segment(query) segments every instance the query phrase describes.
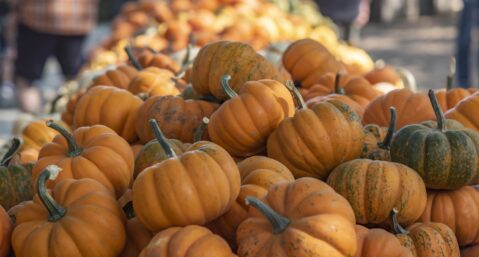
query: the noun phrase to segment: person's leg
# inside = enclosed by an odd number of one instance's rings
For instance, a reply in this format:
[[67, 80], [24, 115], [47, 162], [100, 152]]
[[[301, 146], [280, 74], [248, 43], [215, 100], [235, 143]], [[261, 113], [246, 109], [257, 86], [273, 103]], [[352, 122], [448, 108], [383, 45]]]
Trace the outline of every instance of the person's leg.
[[46, 34], [35, 31], [22, 24], [18, 24], [17, 41], [17, 58], [15, 64], [15, 74], [16, 94], [20, 109], [26, 112], [38, 112], [41, 107], [41, 95], [39, 89], [33, 86], [33, 81], [40, 79], [42, 75], [46, 60], [52, 54], [54, 45], [54, 40], [51, 35]]
[[473, 0], [464, 0], [464, 7], [462, 11], [460, 16], [459, 21], [457, 28], [458, 33], [457, 40], [457, 51], [456, 55], [457, 65], [457, 82], [458, 86], [466, 88], [470, 86], [470, 50], [471, 34], [473, 23], [472, 17], [473, 11]]
[[55, 48], [55, 55], [61, 67], [64, 76], [66, 80], [72, 79], [76, 76], [80, 69], [83, 63], [83, 56], [82, 51], [86, 36], [82, 35], [83, 36], [60, 36], [57, 44]]

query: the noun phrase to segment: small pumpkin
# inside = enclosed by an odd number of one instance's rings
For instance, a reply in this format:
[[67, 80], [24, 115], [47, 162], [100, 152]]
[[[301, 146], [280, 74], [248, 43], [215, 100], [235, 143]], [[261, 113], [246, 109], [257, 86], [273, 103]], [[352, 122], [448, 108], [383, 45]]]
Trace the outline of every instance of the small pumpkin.
[[88, 90], [77, 103], [74, 117], [73, 128], [77, 128], [85, 126], [90, 126], [99, 124], [104, 125], [112, 129], [119, 135], [129, 142], [135, 142], [138, 138], [134, 126], [135, 116], [143, 101], [138, 97], [125, 90], [112, 87], [102, 86], [98, 86]]
[[0, 161], [0, 205], [7, 210], [23, 201], [31, 200], [33, 196], [32, 187], [32, 183], [31, 166], [13, 165], [10, 162], [19, 149], [21, 142], [19, 138], [13, 138], [10, 148]]
[[122, 213], [113, 194], [96, 180], [86, 178], [77, 180], [68, 179], [58, 182], [49, 194], [46, 187], [47, 180], [55, 179], [61, 170], [59, 167], [53, 165], [47, 167], [38, 177], [36, 182], [37, 194], [33, 200], [26, 202], [22, 208], [16, 213], [16, 223], [12, 236], [12, 246], [17, 257], [77, 256], [100, 257], [115, 257], [119, 255], [125, 243], [125, 232]]
[[249, 218], [240, 225], [237, 232], [238, 253], [239, 257], [252, 256], [286, 256], [291, 257], [308, 256], [336, 256], [341, 257], [354, 256], [357, 250], [357, 244], [355, 230], [355, 220], [353, 210], [346, 200], [325, 183], [313, 178], [299, 178], [295, 182], [275, 184], [264, 198], [263, 202], [253, 197], [246, 197], [247, 204], [251, 205]]
[[135, 127], [138, 135], [142, 143], [146, 143], [155, 138], [148, 124], [148, 120], [153, 118], [157, 120], [161, 129], [167, 138], [179, 140], [186, 143], [192, 143], [194, 138], [194, 134], [196, 130], [201, 124], [203, 117], [210, 117], [213, 112], [218, 108], [218, 104], [201, 100], [185, 100], [177, 96], [158, 96], [150, 98], [142, 104], [136, 115]]
[[363, 148], [361, 155], [361, 158], [365, 158], [375, 160], [391, 161], [391, 158], [389, 150], [393, 135], [397, 117], [395, 108], [391, 106], [390, 111], [390, 120], [389, 125], [386, 129], [375, 124], [369, 124], [364, 127], [365, 138]]
[[66, 107], [65, 111], [61, 114], [61, 120], [70, 127], [73, 126], [74, 113], [79, 99], [80, 99], [83, 94], [83, 92], [77, 92], [77, 93], [71, 96], [68, 101]]
[[38, 150], [31, 148], [26, 150], [20, 151], [13, 157], [10, 163], [14, 165], [22, 165], [26, 166], [29, 165], [33, 166], [33, 164], [37, 161], [39, 154], [39, 150]]
[[467, 247], [461, 250], [461, 257], [475, 257], [479, 256], [479, 244], [475, 245], [472, 246], [468, 247]]
[[390, 119], [389, 107], [396, 107], [397, 116], [397, 120], [395, 129], [399, 129], [406, 125], [413, 124], [429, 120], [434, 120], [435, 116], [429, 100], [427, 94], [421, 93], [416, 93], [409, 89], [397, 89], [378, 97], [370, 102], [366, 108], [364, 113], [363, 120], [363, 124], [375, 124], [386, 127], [389, 123]]
[[[39, 150], [45, 145], [51, 141], [59, 133], [45, 125], [46, 120], [35, 120], [28, 123], [23, 129], [21, 133], [22, 140], [23, 142], [21, 146], [21, 150], [26, 150], [31, 148]], [[70, 128], [60, 121], [59, 123], [66, 128], [68, 129]]]
[[329, 72], [337, 73], [345, 69], [344, 65], [340, 62], [320, 43], [311, 39], [302, 39], [292, 43], [285, 51], [283, 54], [282, 61], [283, 65], [291, 75], [296, 85], [300, 87], [309, 88], [316, 83], [320, 77]]
[[121, 65], [111, 70], [107, 70], [104, 74], [97, 77], [93, 80], [91, 87], [100, 86], [111, 86], [123, 89], [128, 89], [129, 84], [132, 78], [137, 75], [138, 71], [133, 67], [129, 65]]
[[214, 234], [206, 228], [195, 225], [189, 225], [191, 226], [169, 228], [158, 233], [151, 241], [141, 253], [139, 257], [148, 257], [152, 256], [163, 257], [200, 257], [204, 256], [213, 257], [236, 257], [226, 242], [219, 236]]
[[11, 246], [10, 244], [11, 234], [13, 229], [13, 225], [11, 221], [9, 216], [1, 204], [0, 206], [0, 257], [7, 257], [10, 251]]
[[138, 57], [138, 61], [141, 66], [146, 68], [149, 67], [155, 67], [161, 69], [166, 69], [176, 74], [180, 71], [180, 66], [172, 59], [167, 55], [160, 53], [152, 51], [149, 49], [145, 49]]
[[421, 178], [415, 171], [404, 165], [397, 163], [382, 161], [377, 161], [366, 159], [357, 159], [342, 164], [335, 168], [328, 178], [327, 183], [349, 201], [355, 213], [358, 224], [386, 224], [389, 220], [389, 215], [393, 208], [397, 208], [399, 212], [398, 219], [401, 224], [409, 225], [419, 219], [426, 205], [427, 199], [426, 188]]
[[231, 77], [227, 75], [222, 77], [222, 86], [225, 91], [229, 95], [230, 99], [223, 103], [211, 116], [208, 131], [211, 141], [225, 148], [231, 155], [241, 157], [246, 157], [254, 155], [265, 150], [267, 138], [275, 129], [282, 120], [293, 115], [295, 111], [293, 99], [287, 88], [279, 82], [273, 80], [269, 80], [248, 81], [241, 87], [238, 94], [229, 86], [228, 81]]
[[132, 79], [127, 89], [134, 95], [146, 94], [148, 97], [155, 96], [171, 95], [175, 96], [180, 94], [180, 91], [176, 88], [174, 78], [175, 74], [169, 70], [165, 69], [161, 69], [154, 67], [149, 67], [142, 70], [134, 77]]
[[220, 82], [223, 75], [228, 73], [231, 77], [230, 86], [234, 91], [238, 92], [240, 87], [248, 81], [254, 81], [262, 79], [272, 79], [280, 81], [280, 74], [274, 65], [258, 54], [252, 47], [247, 44], [238, 42], [218, 41], [209, 44], [201, 48], [193, 64], [192, 77], [192, 84], [195, 91], [202, 95], [211, 95], [220, 100], [228, 100], [228, 95], [223, 90]]
[[474, 130], [479, 131], [479, 119], [476, 114], [477, 113], [473, 110], [477, 110], [479, 103], [479, 92], [477, 92], [459, 102], [455, 107], [446, 112], [445, 117], [448, 119], [452, 119], [458, 121], [466, 127]]
[[61, 135], [57, 135], [50, 144], [48, 144], [41, 149], [38, 160], [32, 171], [34, 182], [42, 172], [48, 165], [55, 164], [64, 170], [56, 180], [48, 183], [49, 189], [56, 183], [68, 178], [73, 178], [77, 179], [86, 178], [91, 178], [98, 181], [119, 197], [126, 191], [133, 174], [134, 157], [131, 149], [127, 142], [108, 127], [101, 125], [96, 125], [89, 127], [82, 127], [75, 130], [71, 134], [60, 126], [49, 120], [48, 126], [60, 132]]
[[430, 90], [429, 95], [431, 103], [436, 114], [437, 124], [437, 128], [429, 128], [420, 124], [409, 125], [399, 130], [393, 138], [390, 151], [392, 160], [406, 165], [418, 172], [423, 179], [427, 187], [431, 189], [457, 189], [471, 182], [478, 170], [479, 158], [479, 134], [474, 131], [466, 129], [447, 129], [444, 116], [435, 98], [434, 91]]
[[365, 74], [364, 77], [367, 80], [373, 85], [375, 85], [381, 83], [388, 83], [395, 86], [397, 88], [404, 88], [404, 84], [403, 83], [400, 75], [395, 69], [393, 66], [385, 64], [383, 60], [381, 64], [381, 62], [377, 62], [374, 69]]
[[356, 253], [355, 257], [415, 257], [408, 248], [404, 247], [398, 239], [392, 234], [383, 229], [368, 229], [360, 225], [356, 225], [356, 233], [358, 240], [358, 249]]
[[[166, 142], [164, 151], [169, 154], [169, 158], [142, 171], [133, 184], [133, 205], [136, 216], [145, 227], [152, 231], [158, 231], [172, 226], [201, 225], [213, 220], [228, 211], [238, 196], [240, 189], [240, 175], [235, 162], [227, 152], [216, 144], [204, 141], [194, 143], [184, 153], [177, 155], [170, 147], [167, 140], [163, 138], [160, 142]], [[151, 118], [150, 123], [153, 128], [158, 126], [155, 120]], [[154, 131], [161, 131], [159, 128]]]

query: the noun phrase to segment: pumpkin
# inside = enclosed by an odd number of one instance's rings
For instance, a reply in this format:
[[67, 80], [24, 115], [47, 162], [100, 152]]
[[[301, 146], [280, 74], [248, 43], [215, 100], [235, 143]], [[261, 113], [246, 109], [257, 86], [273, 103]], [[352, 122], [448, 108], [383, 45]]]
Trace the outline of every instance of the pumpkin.
[[451, 119], [458, 121], [466, 127], [474, 130], [479, 131], [479, 119], [476, 114], [477, 113], [473, 110], [477, 110], [479, 103], [479, 93], [475, 93], [470, 96], [466, 98], [461, 101], [453, 108], [448, 111], [445, 115], [446, 118]]
[[291, 44], [285, 51], [282, 58], [283, 65], [291, 75], [296, 85], [300, 87], [309, 88], [316, 83], [320, 77], [329, 72], [336, 73], [344, 70], [345, 68], [323, 45], [318, 42], [311, 39], [301, 39]]
[[20, 151], [13, 157], [10, 163], [14, 165], [32, 165], [37, 161], [39, 153], [39, 150], [38, 150], [31, 148], [26, 150]]
[[229, 87], [228, 82], [231, 76], [223, 76], [222, 81], [223, 90], [229, 95], [230, 99], [221, 105], [218, 110], [211, 115], [208, 130], [211, 141], [225, 148], [231, 155], [241, 157], [248, 157], [264, 151], [268, 137], [275, 129], [282, 120], [293, 115], [295, 111], [295, 107], [292, 96], [286, 87], [279, 82], [272, 80], [268, 80], [248, 81], [240, 88], [239, 95]]
[[388, 83], [395, 86], [397, 88], [404, 88], [404, 87], [400, 74], [396, 71], [394, 67], [390, 65], [386, 65], [383, 61], [383, 63], [379, 65], [377, 63], [375, 68], [364, 75], [364, 78], [369, 81], [372, 85], [375, 85], [381, 83]]
[[[21, 146], [21, 150], [26, 150], [31, 148], [39, 150], [45, 145], [51, 141], [58, 133], [58, 132], [50, 128], [45, 124], [45, 120], [35, 120], [28, 123], [22, 130], [21, 135], [23, 142]], [[60, 124], [66, 128], [69, 128], [64, 123], [60, 121]]]
[[12, 222], [11, 222], [10, 218], [4, 208], [0, 205], [0, 257], [7, 257], [11, 247], [10, 242], [11, 235], [13, 228]]
[[334, 168], [343, 162], [357, 158], [361, 155], [364, 135], [360, 121], [359, 116], [354, 112], [345, 104], [334, 100], [313, 105], [311, 109], [306, 108], [302, 100], [295, 87], [292, 87], [296, 97], [301, 104], [300, 108], [293, 117], [287, 118], [282, 121], [268, 139], [267, 144], [267, 152], [268, 156], [281, 162], [291, 170], [295, 177], [313, 176], [324, 180]]
[[111, 86], [123, 89], [128, 89], [129, 84], [133, 77], [137, 75], [138, 71], [133, 67], [129, 65], [120, 65], [114, 69], [108, 70], [102, 75], [95, 78], [92, 83], [91, 87], [100, 86]]
[[139, 154], [140, 153], [142, 148], [143, 148], [143, 145], [141, 144], [133, 144], [135, 145], [130, 145], [131, 148], [133, 152], [135, 158], [136, 160], [136, 158]]
[[156, 235], [141, 253], [139, 257], [148, 257], [152, 256], [163, 257], [200, 257], [204, 256], [213, 257], [235, 257], [228, 245], [222, 238], [214, 234], [206, 228], [195, 225], [189, 225], [191, 226], [179, 227], [173, 227], [162, 231]]
[[393, 161], [405, 164], [418, 172], [423, 179], [427, 187], [431, 189], [457, 189], [471, 182], [478, 170], [479, 158], [479, 134], [474, 131], [466, 129], [447, 129], [444, 116], [435, 98], [434, 91], [430, 90], [429, 95], [434, 110], [436, 114], [437, 123], [437, 127], [433, 128], [429, 128], [420, 124], [409, 125], [399, 130], [393, 138], [390, 153]]
[[75, 130], [71, 134], [57, 124], [50, 121], [47, 125], [60, 132], [61, 135], [57, 135], [50, 144], [43, 147], [39, 154], [39, 158], [32, 171], [34, 182], [42, 172], [49, 164], [55, 164], [64, 170], [55, 181], [49, 181], [48, 186], [50, 188], [56, 183], [68, 178], [73, 178], [77, 179], [86, 178], [91, 178], [98, 181], [119, 197], [126, 191], [133, 174], [134, 157], [131, 149], [127, 142], [119, 136], [111, 129], [102, 125], [96, 125], [89, 127], [82, 127]]
[[[217, 218], [229, 210], [240, 192], [240, 175], [236, 164], [232, 158], [226, 151], [216, 144], [204, 141], [194, 143], [185, 152], [178, 155], [172, 150], [164, 136], [158, 135], [163, 138], [160, 142], [166, 142], [164, 151], [168, 154], [169, 158], [142, 171], [133, 184], [133, 204], [136, 216], [143, 225], [150, 230], [157, 231], [173, 226], [202, 225]], [[158, 126], [155, 120], [151, 118], [150, 123], [153, 128]], [[155, 131], [161, 131], [158, 127]]]
[[381, 127], [375, 124], [369, 124], [364, 127], [365, 138], [363, 148], [361, 155], [361, 158], [364, 158], [376, 160], [390, 161], [391, 159], [389, 150], [393, 135], [396, 122], [396, 111], [394, 107], [390, 107], [390, 122], [388, 127], [386, 128]]
[[383, 229], [368, 229], [360, 225], [356, 225], [356, 232], [358, 244], [358, 249], [356, 253], [355, 257], [415, 257], [408, 248], [402, 246], [400, 241], [392, 234]]
[[325, 183], [313, 178], [300, 178], [293, 182], [276, 184], [270, 189], [262, 202], [253, 197], [246, 197], [247, 204], [251, 205], [250, 212], [250, 217], [240, 224], [237, 232], [238, 252], [239, 257], [254, 256], [286, 256], [291, 257], [308, 256], [354, 256], [357, 248], [354, 213], [348, 202]]
[[479, 243], [479, 193], [474, 187], [466, 186], [452, 191], [444, 191], [432, 190], [428, 192], [427, 203], [426, 207], [420, 219], [422, 223], [435, 222], [442, 223], [450, 227], [455, 234], [458, 242], [460, 246], [466, 246]]
[[149, 67], [155, 67], [161, 69], [165, 69], [169, 70], [174, 73], [178, 73], [180, 70], [180, 66], [173, 60], [167, 55], [160, 53], [155, 52], [150, 50], [151, 49], [145, 49], [138, 57], [138, 61], [141, 66], [146, 68]]
[[83, 94], [83, 92], [77, 92], [77, 93], [71, 96], [68, 101], [66, 107], [65, 111], [61, 114], [61, 120], [67, 124], [68, 126], [72, 126], [73, 124], [74, 114], [78, 101], [81, 97]]
[[77, 105], [74, 117], [74, 128], [99, 124], [104, 125], [112, 129], [119, 135], [129, 142], [134, 142], [138, 140], [134, 125], [136, 113], [142, 104], [142, 100], [138, 97], [125, 90], [113, 87], [99, 86], [90, 89], [82, 96]]
[[176, 88], [174, 80], [175, 74], [169, 70], [165, 69], [161, 69], [154, 67], [148, 67], [137, 74], [131, 81], [128, 87], [128, 89], [131, 93], [136, 95], [145, 94], [149, 97], [154, 96], [172, 95], [176, 95], [180, 94], [179, 90]]
[[390, 119], [389, 107], [396, 107], [397, 117], [396, 125], [395, 129], [399, 129], [406, 125], [418, 123], [423, 121], [432, 120], [435, 118], [434, 111], [431, 106], [426, 94], [422, 93], [415, 93], [409, 89], [398, 89], [390, 92], [371, 101], [369, 105], [366, 107], [363, 118], [363, 124], [376, 124], [380, 126], [388, 126]]
[[391, 213], [392, 218], [393, 230], [397, 237], [401, 242], [402, 245], [410, 249], [411, 252], [417, 257], [460, 257], [460, 250], [455, 236], [452, 230], [447, 225], [440, 223], [416, 223], [405, 229], [396, 220], [397, 210], [393, 210]]
[[275, 160], [264, 156], [253, 156], [239, 162], [238, 165], [241, 177], [241, 184], [239, 196], [233, 204], [230, 210], [223, 215], [207, 225], [212, 231], [226, 239], [230, 245], [235, 246], [236, 244], [236, 231], [241, 222], [248, 218], [248, 207], [245, 203], [245, 198], [248, 196], [253, 196], [259, 198], [261, 198], [267, 194], [269, 188], [278, 183], [295, 181], [293, 176], [286, 166]]
[[155, 138], [148, 124], [148, 120], [152, 118], [156, 119], [160, 125], [161, 129], [168, 139], [177, 139], [183, 142], [188, 143], [193, 142], [195, 132], [202, 122], [203, 117], [210, 117], [213, 112], [218, 108], [218, 104], [200, 100], [185, 100], [177, 96], [159, 96], [155, 97], [152, 97], [143, 103], [138, 112], [136, 117], [135, 126], [136, 130], [141, 142], [146, 143]]
[[33, 200], [26, 203], [16, 214], [16, 225], [13, 231], [12, 238], [13, 249], [17, 257], [36, 256], [34, 257], [62, 256], [115, 257], [119, 255], [125, 243], [125, 231], [123, 223], [123, 215], [113, 194], [97, 181], [87, 178], [77, 180], [67, 179], [61, 181], [48, 193], [46, 186], [47, 180], [55, 179], [61, 170], [58, 166], [51, 165], [47, 167], [38, 177], [36, 182], [37, 194]]
[[228, 95], [223, 90], [220, 82], [221, 78], [224, 74], [229, 74], [231, 77], [230, 85], [233, 90], [238, 92], [240, 87], [248, 81], [254, 81], [262, 79], [269, 79], [280, 80], [280, 74], [274, 65], [261, 56], [250, 46], [246, 44], [238, 42], [220, 41], [209, 44], [201, 48], [193, 64], [192, 77], [192, 84], [195, 91], [202, 95], [211, 95], [220, 100], [228, 100]]
[[357, 159], [342, 164], [335, 168], [328, 178], [327, 183], [339, 193], [347, 199], [355, 212], [357, 223], [362, 224], [386, 224], [389, 220], [389, 215], [393, 208], [397, 208], [399, 212], [398, 217], [400, 223], [409, 225], [416, 221], [421, 215], [426, 205], [427, 197], [425, 186], [421, 178], [415, 171], [404, 165], [397, 163], [364, 159]]
[[472, 246], [462, 249], [461, 253], [461, 257], [475, 257], [479, 256], [479, 244], [477, 245]]
[[31, 200], [33, 196], [32, 187], [32, 182], [31, 167], [20, 165], [12, 165], [10, 162], [18, 150], [22, 142], [18, 138], [14, 138], [9, 149], [0, 161], [0, 205], [7, 210], [25, 200]]

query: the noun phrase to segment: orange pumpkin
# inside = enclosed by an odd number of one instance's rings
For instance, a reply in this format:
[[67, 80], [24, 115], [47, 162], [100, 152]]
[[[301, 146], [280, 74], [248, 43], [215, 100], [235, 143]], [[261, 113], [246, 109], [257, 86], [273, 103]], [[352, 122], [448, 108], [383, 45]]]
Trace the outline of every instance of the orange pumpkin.
[[143, 147], [143, 145], [139, 144], [133, 144], [135, 145], [131, 145], [131, 148], [133, 152], [135, 158], [137, 157]]
[[461, 253], [461, 257], [475, 257], [479, 256], [479, 244], [477, 245], [472, 246], [462, 249]]
[[[195, 224], [201, 225], [213, 220], [228, 211], [238, 196], [240, 189], [240, 175], [236, 164], [232, 158], [224, 149], [212, 143], [203, 141], [192, 144], [188, 150], [178, 156], [169, 146], [168, 141], [161, 135], [159, 135], [166, 144], [163, 145], [170, 158], [152, 166], [142, 171], [133, 184], [133, 205], [136, 216], [143, 225], [150, 230], [157, 231], [173, 226], [183, 226]], [[151, 126], [158, 126], [153, 118], [150, 122]]]
[[[43, 146], [50, 142], [58, 133], [58, 132], [51, 128], [50, 128], [45, 124], [46, 120], [35, 120], [28, 123], [24, 129], [23, 129], [21, 134], [23, 142], [21, 146], [21, 150], [27, 150], [31, 148], [36, 150], [40, 150]], [[63, 122], [59, 122], [66, 128], [69, 128]]]
[[389, 124], [387, 128], [381, 127], [375, 124], [369, 124], [364, 127], [365, 138], [363, 148], [361, 155], [361, 158], [364, 158], [376, 160], [391, 161], [391, 156], [389, 151], [394, 132], [397, 117], [396, 115], [396, 111], [394, 107], [390, 107], [390, 120]]
[[354, 256], [357, 250], [357, 244], [355, 230], [355, 220], [353, 211], [348, 202], [325, 183], [313, 178], [302, 178], [290, 183], [281, 183], [273, 186], [264, 198], [264, 203], [253, 197], [247, 197], [247, 203], [251, 205], [249, 218], [240, 225], [237, 232], [238, 256], [288, 256], [292, 257], [307, 256], [336, 256], [341, 257]]
[[380, 65], [376, 65], [375, 69], [365, 74], [364, 77], [367, 80], [373, 85], [375, 85], [381, 83], [388, 83], [398, 88], [404, 88], [403, 83], [401, 77], [394, 67], [390, 65], [386, 65], [383, 63]]
[[128, 89], [129, 84], [132, 78], [137, 75], [138, 71], [133, 67], [129, 65], [120, 65], [114, 69], [106, 71], [103, 75], [96, 77], [93, 81], [91, 87], [100, 86], [110, 86], [117, 87], [123, 89]]
[[223, 90], [229, 95], [230, 99], [221, 105], [218, 110], [211, 115], [208, 130], [211, 141], [223, 147], [233, 156], [245, 157], [254, 155], [260, 152], [264, 151], [268, 137], [275, 129], [282, 120], [293, 115], [295, 111], [293, 99], [287, 88], [279, 82], [272, 80], [247, 81], [240, 89], [239, 94], [232, 90], [228, 84], [229, 76], [223, 76], [222, 81]]
[[189, 143], [193, 142], [194, 133], [201, 123], [203, 117], [210, 117], [213, 112], [218, 108], [218, 104], [200, 100], [185, 100], [180, 97], [168, 96], [158, 97], [152, 97], [145, 101], [137, 113], [135, 124], [135, 128], [142, 143], [146, 143], [155, 138], [148, 124], [148, 120], [153, 118], [157, 120], [161, 129], [167, 138], [180, 140], [180, 141]]
[[311, 39], [301, 39], [291, 44], [286, 50], [283, 55], [282, 60], [283, 65], [291, 75], [296, 85], [300, 87], [309, 88], [317, 82], [321, 76], [329, 72], [336, 73], [344, 70], [345, 68], [323, 45], [318, 42]]
[[252, 156], [238, 163], [238, 167], [241, 175], [241, 186], [239, 196], [233, 204], [230, 210], [223, 215], [207, 225], [212, 231], [226, 239], [230, 245], [235, 246], [236, 244], [236, 231], [238, 227], [248, 216], [248, 207], [245, 203], [246, 196], [255, 196], [253, 197], [261, 198], [267, 194], [269, 188], [276, 184], [284, 182], [294, 182], [294, 177], [293, 176], [286, 166], [275, 160], [264, 156]]
[[479, 131], [479, 118], [475, 111], [479, 105], [479, 92], [475, 93], [459, 102], [456, 106], [445, 113], [446, 119], [452, 119], [458, 121], [466, 127]]
[[37, 194], [33, 200], [26, 202], [22, 208], [16, 213], [16, 225], [13, 231], [12, 238], [13, 249], [17, 257], [37, 256], [35, 257], [64, 256], [79, 257], [83, 256], [96, 257], [115, 257], [119, 255], [125, 243], [124, 217], [113, 194], [97, 181], [88, 178], [76, 180], [72, 179], [63, 180], [56, 184], [49, 195], [46, 186], [47, 180], [55, 179], [61, 169], [53, 165], [47, 167], [41, 174], [36, 182]]
[[429, 120], [435, 120], [435, 115], [427, 94], [423, 93], [415, 93], [409, 89], [397, 89], [375, 99], [366, 107], [363, 118], [363, 124], [376, 124], [380, 126], [388, 126], [390, 119], [390, 107], [395, 107], [397, 113], [396, 130], [406, 125], [418, 123]]
[[10, 240], [13, 227], [11, 220], [7, 213], [1, 205], [0, 206], [0, 257], [7, 257], [10, 250], [11, 245], [10, 244]]
[[150, 67], [155, 67], [161, 69], [166, 69], [176, 74], [180, 71], [180, 66], [173, 60], [167, 55], [164, 54], [151, 51], [148, 49], [146, 49], [139, 55], [138, 60], [139, 64], [143, 67], [145, 68]]
[[65, 111], [61, 114], [61, 120], [66, 124], [69, 126], [73, 126], [74, 113], [79, 99], [80, 99], [83, 94], [83, 92], [79, 92], [70, 97], [70, 98], [67, 103]]
[[137, 74], [131, 81], [128, 87], [128, 89], [131, 93], [136, 95], [145, 94], [149, 97], [154, 96], [172, 95], [176, 95], [180, 94], [179, 90], [176, 88], [174, 80], [175, 74], [169, 70], [165, 69], [161, 69], [154, 67], [148, 67]]
[[345, 104], [350, 107], [351, 110], [358, 114], [358, 115], [361, 119], [364, 112], [364, 108], [362, 107], [356, 102], [347, 96], [346, 95], [338, 94], [330, 94], [332, 95], [321, 96], [317, 96], [308, 100], [305, 104], [310, 108], [312, 108], [315, 104], [323, 102], [327, 102], [332, 100], [341, 102]]
[[392, 234], [382, 229], [368, 229], [360, 225], [356, 225], [356, 232], [358, 243], [358, 249], [356, 253], [355, 257], [415, 257], [408, 248], [404, 247], [398, 239]]
[[86, 178], [91, 178], [98, 181], [119, 197], [126, 191], [133, 174], [134, 157], [131, 149], [127, 142], [108, 127], [101, 125], [96, 125], [89, 127], [82, 127], [77, 129], [71, 134], [53, 122], [48, 122], [48, 126], [53, 128], [61, 133], [61, 135], [57, 135], [50, 144], [45, 145], [40, 151], [39, 158], [32, 171], [33, 177], [35, 182], [41, 173], [48, 165], [55, 164], [62, 168], [63, 172], [58, 176], [57, 180], [48, 182], [48, 186], [51, 187], [56, 183], [68, 178], [73, 178], [77, 179]]
[[122, 137], [129, 142], [133, 142], [137, 141], [137, 137], [134, 125], [134, 119], [136, 114], [142, 103], [142, 100], [138, 97], [125, 90], [113, 87], [99, 86], [90, 89], [83, 95], [77, 104], [74, 116], [74, 123], [73, 127], [76, 128], [100, 124], [109, 127]]
[[26, 165], [30, 164], [32, 165], [37, 161], [39, 154], [39, 150], [31, 148], [26, 150], [18, 152], [12, 159], [10, 163], [14, 165]]

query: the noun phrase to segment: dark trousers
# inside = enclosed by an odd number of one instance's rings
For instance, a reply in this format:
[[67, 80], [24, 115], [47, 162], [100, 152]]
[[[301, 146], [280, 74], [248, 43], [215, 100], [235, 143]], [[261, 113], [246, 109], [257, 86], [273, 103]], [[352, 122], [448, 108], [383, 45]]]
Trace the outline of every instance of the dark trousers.
[[464, 0], [464, 7], [461, 13], [458, 26], [457, 47], [456, 59], [457, 61], [457, 82], [458, 86], [466, 88], [471, 87], [471, 68], [474, 61], [477, 66], [478, 56], [472, 56], [472, 31], [476, 28], [478, 28], [479, 20], [479, 0]]

